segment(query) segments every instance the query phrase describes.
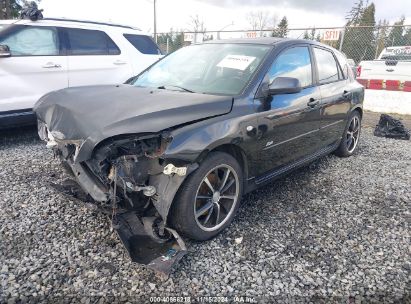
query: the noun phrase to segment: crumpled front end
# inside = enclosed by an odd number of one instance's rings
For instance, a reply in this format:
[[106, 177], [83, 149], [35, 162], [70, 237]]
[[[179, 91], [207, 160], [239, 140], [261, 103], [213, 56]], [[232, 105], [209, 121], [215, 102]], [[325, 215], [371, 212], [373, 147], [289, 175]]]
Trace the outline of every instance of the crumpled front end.
[[183, 257], [186, 252], [185, 244], [176, 231], [167, 225], [168, 214], [175, 195], [180, 186], [188, 175], [197, 168], [197, 164], [162, 158], [164, 152], [171, 140], [170, 135], [166, 132], [155, 134], [127, 135], [109, 139], [100, 144], [95, 148], [92, 158], [81, 162], [76, 160], [82, 141], [63, 140], [61, 134], [50, 132], [45, 124], [39, 120], [39, 135], [62, 161], [63, 165], [72, 177], [62, 185], [54, 185], [58, 190], [82, 200], [88, 204], [108, 215], [121, 240], [128, 251], [132, 260], [164, 273], [169, 273], [174, 265]]

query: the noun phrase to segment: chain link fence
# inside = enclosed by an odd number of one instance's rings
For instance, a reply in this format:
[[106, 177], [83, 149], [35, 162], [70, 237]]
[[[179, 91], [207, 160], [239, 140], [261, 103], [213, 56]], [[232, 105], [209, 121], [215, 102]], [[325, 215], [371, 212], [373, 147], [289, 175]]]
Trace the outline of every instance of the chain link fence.
[[396, 46], [411, 46], [411, 25], [404, 25], [400, 26], [366, 26], [344, 27], [316, 28], [277, 29], [269, 30], [249, 30], [227, 31], [184, 32], [175, 32], [161, 33], [157, 34], [157, 42], [161, 50], [166, 54], [173, 52], [182, 47], [195, 43], [211, 40], [238, 38], [277, 37], [281, 37], [316, 40], [329, 45], [342, 51], [348, 58], [353, 59], [356, 64], [363, 60], [370, 60], [377, 59], [381, 52], [385, 47]]

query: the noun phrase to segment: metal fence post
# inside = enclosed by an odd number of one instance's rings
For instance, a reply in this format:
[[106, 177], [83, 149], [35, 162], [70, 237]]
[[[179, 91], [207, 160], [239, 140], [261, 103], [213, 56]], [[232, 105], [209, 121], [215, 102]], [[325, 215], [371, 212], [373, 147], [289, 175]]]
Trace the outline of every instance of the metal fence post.
[[342, 48], [344, 40], [345, 35], [346, 27], [344, 27], [341, 34], [341, 38], [339, 47], [339, 51], [342, 51]]
[[378, 55], [379, 47], [379, 38], [380, 32], [380, 28], [378, 25], [378, 28], [375, 42], [376, 47], [374, 59], [377, 59]]

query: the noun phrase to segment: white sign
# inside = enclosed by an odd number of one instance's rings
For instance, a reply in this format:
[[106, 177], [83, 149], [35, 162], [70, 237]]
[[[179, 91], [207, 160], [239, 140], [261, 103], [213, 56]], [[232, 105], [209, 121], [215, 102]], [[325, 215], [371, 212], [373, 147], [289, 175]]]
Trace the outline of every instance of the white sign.
[[243, 71], [256, 59], [256, 57], [239, 55], [228, 55], [220, 61], [217, 65], [217, 67], [219, 67], [235, 69]]
[[323, 40], [326, 41], [338, 41], [340, 36], [340, 30], [336, 29], [332, 30], [326, 30], [323, 35]]

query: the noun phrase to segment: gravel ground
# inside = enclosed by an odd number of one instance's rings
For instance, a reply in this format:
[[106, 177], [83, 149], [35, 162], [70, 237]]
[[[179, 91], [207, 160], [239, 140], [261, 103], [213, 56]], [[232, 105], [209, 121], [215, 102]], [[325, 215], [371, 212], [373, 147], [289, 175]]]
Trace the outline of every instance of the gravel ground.
[[190, 296], [194, 300], [198, 296], [228, 296], [230, 301], [236, 296], [249, 296], [257, 302], [373, 302], [411, 302], [410, 258], [411, 142], [372, 137], [372, 129], [365, 128], [357, 154], [347, 160], [328, 156], [290, 175], [248, 195], [243, 200], [244, 204], [232, 225], [215, 239], [207, 242], [188, 244], [190, 252], [168, 278], [161, 277], [151, 271], [131, 262], [105, 217], [86, 209], [80, 202], [68, 199], [51, 188], [48, 183], [63, 179], [63, 172], [49, 150], [36, 138], [34, 130], [25, 129], [1, 135], [0, 143], [0, 302], [71, 302], [92, 303], [117, 302], [145, 302], [152, 296]]

